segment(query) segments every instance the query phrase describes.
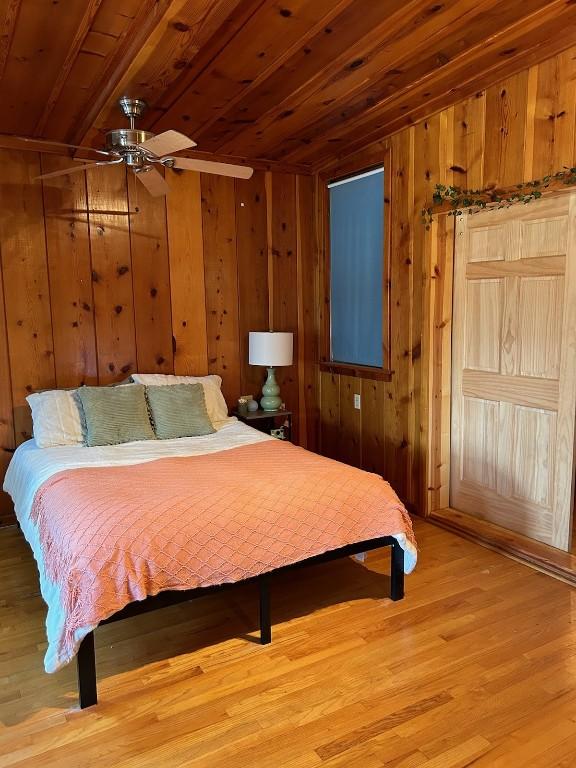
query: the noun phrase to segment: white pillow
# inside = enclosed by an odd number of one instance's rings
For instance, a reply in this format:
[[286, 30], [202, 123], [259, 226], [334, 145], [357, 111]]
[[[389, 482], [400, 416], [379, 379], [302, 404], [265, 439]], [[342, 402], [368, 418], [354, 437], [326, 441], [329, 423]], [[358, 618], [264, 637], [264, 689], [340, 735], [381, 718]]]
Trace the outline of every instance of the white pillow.
[[228, 408], [221, 390], [222, 378], [218, 375], [209, 375], [200, 377], [171, 375], [167, 374], [144, 374], [134, 373], [131, 378], [135, 383], [152, 386], [197, 383], [203, 384], [207, 413], [212, 423], [220, 422], [228, 418]]
[[31, 394], [26, 399], [30, 406], [32, 413], [34, 438], [39, 448], [44, 448], [65, 445], [80, 445], [84, 444], [79, 408], [74, 397], [74, 390], [54, 390]]

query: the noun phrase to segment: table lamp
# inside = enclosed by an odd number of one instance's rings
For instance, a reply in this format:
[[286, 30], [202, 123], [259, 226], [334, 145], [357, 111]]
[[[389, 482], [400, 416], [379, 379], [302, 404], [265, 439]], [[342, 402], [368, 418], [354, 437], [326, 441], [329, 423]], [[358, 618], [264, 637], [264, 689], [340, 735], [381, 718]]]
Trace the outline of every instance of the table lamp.
[[249, 332], [249, 364], [264, 366], [268, 369], [267, 379], [262, 388], [263, 397], [260, 401], [260, 407], [265, 411], [277, 411], [283, 402], [279, 395], [280, 389], [275, 378], [275, 367], [282, 366], [291, 366], [293, 359], [293, 334], [289, 332]]

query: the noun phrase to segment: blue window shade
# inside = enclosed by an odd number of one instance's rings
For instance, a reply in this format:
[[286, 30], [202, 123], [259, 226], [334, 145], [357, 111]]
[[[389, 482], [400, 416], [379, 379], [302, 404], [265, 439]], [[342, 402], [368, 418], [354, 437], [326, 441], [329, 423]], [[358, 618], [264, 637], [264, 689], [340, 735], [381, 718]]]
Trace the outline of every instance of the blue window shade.
[[382, 331], [384, 205], [384, 188], [383, 169], [329, 185], [330, 207], [331, 354], [333, 361], [377, 367], [383, 366]]

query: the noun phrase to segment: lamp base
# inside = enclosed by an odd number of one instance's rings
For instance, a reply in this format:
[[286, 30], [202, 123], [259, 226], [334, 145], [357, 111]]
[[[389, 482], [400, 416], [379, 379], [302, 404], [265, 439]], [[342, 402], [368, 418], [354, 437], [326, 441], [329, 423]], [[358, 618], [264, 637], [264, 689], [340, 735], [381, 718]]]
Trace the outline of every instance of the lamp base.
[[266, 381], [262, 388], [263, 397], [260, 401], [260, 406], [262, 410], [270, 412], [279, 410], [282, 404], [282, 400], [279, 396], [280, 389], [275, 378], [275, 371], [274, 367], [269, 367]]

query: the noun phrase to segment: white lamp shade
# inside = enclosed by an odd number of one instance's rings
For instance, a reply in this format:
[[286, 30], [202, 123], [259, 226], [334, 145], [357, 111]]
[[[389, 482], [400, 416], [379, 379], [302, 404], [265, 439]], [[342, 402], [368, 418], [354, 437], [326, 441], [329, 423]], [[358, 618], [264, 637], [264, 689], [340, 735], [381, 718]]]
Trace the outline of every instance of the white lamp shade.
[[293, 359], [293, 334], [290, 332], [249, 332], [249, 364], [269, 367], [286, 366], [291, 366]]

